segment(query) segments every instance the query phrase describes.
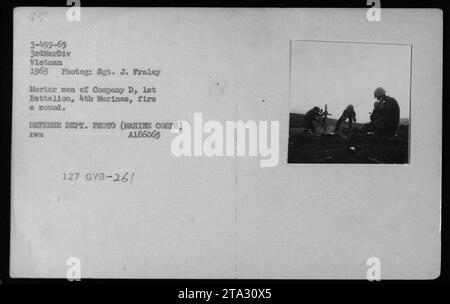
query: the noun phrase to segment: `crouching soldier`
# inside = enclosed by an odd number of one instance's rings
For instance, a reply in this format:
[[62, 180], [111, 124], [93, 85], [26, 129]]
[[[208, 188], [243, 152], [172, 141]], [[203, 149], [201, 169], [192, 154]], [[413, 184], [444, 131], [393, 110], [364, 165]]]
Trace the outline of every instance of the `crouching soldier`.
[[397, 101], [393, 98], [386, 95], [386, 91], [380, 87], [374, 91], [374, 96], [377, 100], [374, 104], [374, 108], [371, 114], [370, 119], [371, 121], [368, 126], [369, 130], [375, 132], [379, 134], [389, 135], [393, 135], [397, 129], [399, 124], [400, 114], [400, 109]]
[[311, 130], [315, 135], [315, 131], [316, 131], [314, 123], [317, 119], [319, 117], [320, 109], [319, 107], [314, 107], [306, 113], [303, 119], [302, 123], [302, 127], [307, 130]]
[[353, 105], [349, 105], [343, 112], [338, 121], [336, 125], [335, 132], [338, 132], [339, 128], [341, 123], [348, 119], [349, 126], [349, 130], [351, 131], [353, 122], [356, 122], [356, 113], [355, 113]]

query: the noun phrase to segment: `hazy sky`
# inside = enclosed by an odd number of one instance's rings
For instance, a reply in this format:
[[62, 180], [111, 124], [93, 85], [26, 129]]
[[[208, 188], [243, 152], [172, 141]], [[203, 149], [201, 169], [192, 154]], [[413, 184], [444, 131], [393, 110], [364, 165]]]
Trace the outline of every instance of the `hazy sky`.
[[380, 86], [386, 90], [388, 95], [395, 98], [400, 106], [400, 117], [409, 119], [410, 87], [410, 73], [411, 45], [396, 45], [357, 43], [292, 41], [291, 80], [291, 99], [290, 104], [291, 112], [304, 113], [315, 106], [322, 108], [328, 103], [328, 111], [333, 114], [332, 118], [338, 118], [349, 103], [354, 105], [358, 122], [368, 122], [374, 103], [373, 91]]

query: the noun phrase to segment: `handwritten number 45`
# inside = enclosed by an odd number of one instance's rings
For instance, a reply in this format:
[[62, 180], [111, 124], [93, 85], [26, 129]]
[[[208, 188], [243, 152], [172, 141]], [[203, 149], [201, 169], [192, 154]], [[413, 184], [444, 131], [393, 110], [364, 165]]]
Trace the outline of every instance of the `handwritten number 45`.
[[29, 19], [32, 21], [37, 21], [42, 22], [44, 20], [44, 16], [48, 13], [46, 12], [34, 12], [29, 15]]

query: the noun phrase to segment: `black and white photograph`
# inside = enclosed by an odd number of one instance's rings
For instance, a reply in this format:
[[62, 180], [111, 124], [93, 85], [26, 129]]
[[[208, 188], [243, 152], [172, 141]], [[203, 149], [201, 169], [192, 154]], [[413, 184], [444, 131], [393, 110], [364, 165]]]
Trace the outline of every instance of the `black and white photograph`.
[[288, 163], [387, 163], [404, 164], [409, 162], [410, 98], [412, 45], [355, 42], [311, 41], [291, 41], [291, 64], [289, 140]]

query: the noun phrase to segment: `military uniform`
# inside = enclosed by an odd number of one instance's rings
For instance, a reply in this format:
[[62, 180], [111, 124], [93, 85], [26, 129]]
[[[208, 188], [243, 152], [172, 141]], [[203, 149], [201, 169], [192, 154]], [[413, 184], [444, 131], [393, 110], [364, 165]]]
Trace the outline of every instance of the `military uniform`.
[[337, 123], [335, 130], [336, 133], [339, 129], [341, 123], [348, 119], [349, 125], [349, 130], [353, 129], [352, 128], [352, 123], [356, 121], [356, 114], [352, 105], [349, 105], [343, 112]]

